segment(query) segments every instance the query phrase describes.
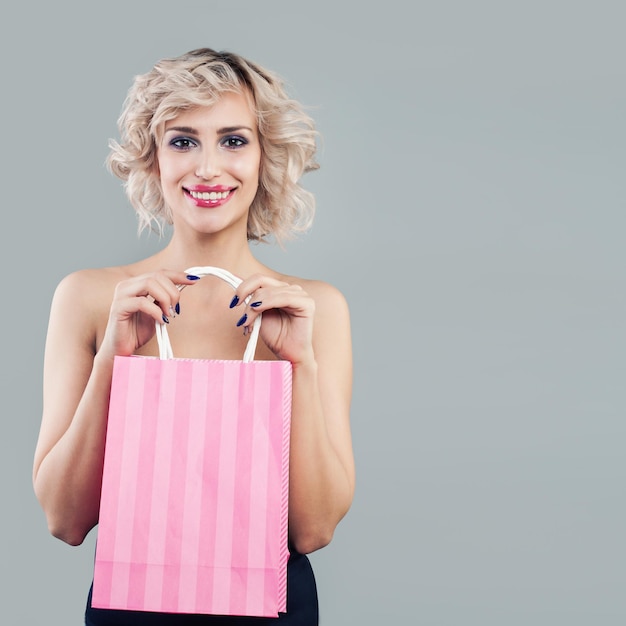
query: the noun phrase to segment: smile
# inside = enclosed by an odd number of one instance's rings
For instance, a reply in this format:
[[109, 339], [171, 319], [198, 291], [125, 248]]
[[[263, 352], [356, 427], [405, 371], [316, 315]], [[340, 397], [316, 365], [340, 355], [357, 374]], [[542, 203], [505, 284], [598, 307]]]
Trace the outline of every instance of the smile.
[[230, 189], [229, 191], [216, 192], [217, 191], [207, 192], [198, 192], [189, 190], [189, 193], [194, 199], [208, 201], [216, 201], [226, 199], [230, 193]]
[[214, 189], [210, 190], [206, 189], [186, 189], [185, 191], [196, 206], [208, 208], [216, 207], [221, 205], [228, 201], [235, 189], [233, 188], [222, 188], [220, 189]]

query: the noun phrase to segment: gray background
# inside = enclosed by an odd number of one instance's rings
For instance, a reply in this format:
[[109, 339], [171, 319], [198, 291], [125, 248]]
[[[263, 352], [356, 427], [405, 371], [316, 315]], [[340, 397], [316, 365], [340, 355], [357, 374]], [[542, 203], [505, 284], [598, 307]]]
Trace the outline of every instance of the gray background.
[[95, 532], [81, 548], [71, 548], [50, 537], [31, 489], [30, 472], [41, 407], [41, 362], [50, 298], [59, 279], [75, 269], [128, 262], [147, 255], [161, 244], [153, 237], [136, 238], [136, 221], [118, 182], [102, 166], [132, 75], [148, 70], [157, 59], [205, 45], [238, 51], [286, 77], [292, 94], [311, 107], [323, 137], [319, 171], [304, 179], [318, 197], [318, 216], [311, 232], [286, 250], [258, 247], [260, 257], [284, 271], [331, 281], [346, 293], [352, 309], [355, 363], [353, 427], [359, 481], [354, 505], [329, 547], [311, 557], [320, 583], [322, 624], [508, 625], [622, 625], [626, 622], [626, 544], [624, 382], [624, 215], [626, 10], [623, 1], [494, 1], [382, 2], [368, 9], [361, 2], [151, 2], [23, 2], [2, 8], [2, 218], [3, 322], [1, 470], [3, 494], [2, 537], [2, 623], [79, 625], [91, 573]]

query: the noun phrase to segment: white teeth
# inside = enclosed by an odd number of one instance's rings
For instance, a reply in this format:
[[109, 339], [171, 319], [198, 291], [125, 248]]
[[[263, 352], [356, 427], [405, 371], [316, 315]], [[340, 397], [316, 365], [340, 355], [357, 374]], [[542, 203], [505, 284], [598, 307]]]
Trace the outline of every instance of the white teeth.
[[218, 192], [203, 192], [189, 191], [190, 195], [195, 199], [214, 201], [225, 199], [229, 195], [230, 191]]

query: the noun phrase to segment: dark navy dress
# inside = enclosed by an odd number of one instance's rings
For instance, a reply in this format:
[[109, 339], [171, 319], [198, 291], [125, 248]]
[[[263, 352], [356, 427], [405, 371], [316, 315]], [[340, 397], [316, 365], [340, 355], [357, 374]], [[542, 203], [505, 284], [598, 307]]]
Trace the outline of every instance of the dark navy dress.
[[317, 626], [319, 622], [318, 613], [318, 600], [315, 579], [308, 557], [292, 552], [287, 567], [287, 612], [276, 618], [220, 616], [187, 614], [171, 614], [136, 611], [97, 609], [91, 607], [91, 591], [90, 589], [85, 616], [85, 626], [247, 626], [262, 626], [276, 624], [283, 626]]

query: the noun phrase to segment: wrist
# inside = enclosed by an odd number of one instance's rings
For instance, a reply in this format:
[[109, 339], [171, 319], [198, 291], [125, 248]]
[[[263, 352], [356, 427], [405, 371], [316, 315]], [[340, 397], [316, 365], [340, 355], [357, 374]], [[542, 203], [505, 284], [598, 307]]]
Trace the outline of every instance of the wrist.
[[292, 370], [294, 373], [299, 372], [307, 372], [317, 374], [318, 366], [317, 362], [312, 354], [310, 357], [298, 361], [292, 362]]
[[100, 350], [95, 354], [93, 364], [93, 370], [104, 371], [112, 371], [114, 360], [116, 355], [105, 350]]

